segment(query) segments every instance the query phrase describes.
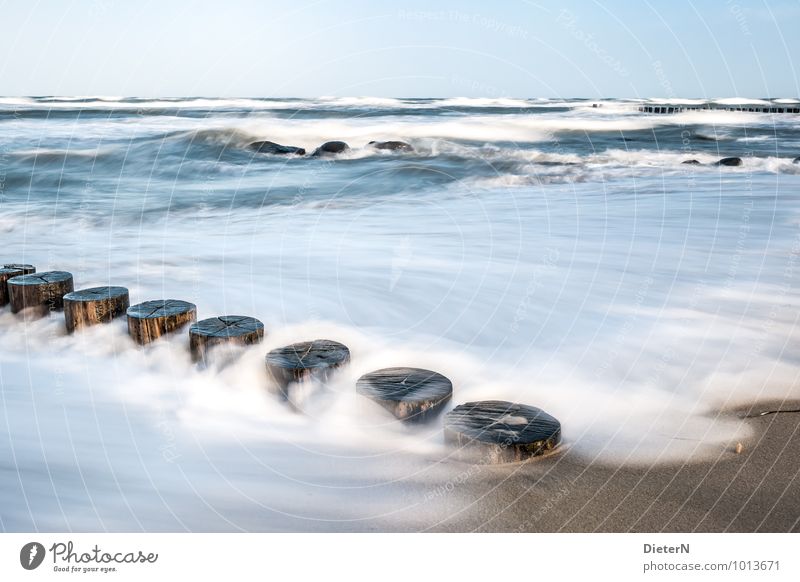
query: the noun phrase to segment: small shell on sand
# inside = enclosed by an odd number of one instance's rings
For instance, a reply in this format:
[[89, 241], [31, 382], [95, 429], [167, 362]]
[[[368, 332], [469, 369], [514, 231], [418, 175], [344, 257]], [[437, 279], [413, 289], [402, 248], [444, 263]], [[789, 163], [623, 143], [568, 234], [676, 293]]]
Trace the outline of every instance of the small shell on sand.
[[737, 442], [736, 446], [735, 447], [735, 453], [737, 454], [741, 454], [743, 451], [743, 445], [741, 442]]

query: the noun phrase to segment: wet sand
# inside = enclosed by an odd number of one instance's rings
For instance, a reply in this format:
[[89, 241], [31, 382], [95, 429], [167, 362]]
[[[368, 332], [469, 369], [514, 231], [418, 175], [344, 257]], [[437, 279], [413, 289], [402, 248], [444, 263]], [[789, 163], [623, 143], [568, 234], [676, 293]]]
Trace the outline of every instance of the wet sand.
[[[734, 444], [709, 461], [683, 464], [631, 467], [604, 466], [588, 462], [569, 450], [563, 454], [520, 465], [481, 469], [479, 477], [462, 479], [449, 494], [437, 496], [437, 501], [451, 504], [452, 516], [428, 529], [435, 531], [529, 532], [800, 532], [800, 412], [785, 412], [746, 419], [753, 429], [753, 437], [743, 442], [743, 451], [737, 455]], [[730, 412], [737, 415], [754, 415], [766, 410], [800, 410], [800, 403], [758, 404], [760, 405]]]

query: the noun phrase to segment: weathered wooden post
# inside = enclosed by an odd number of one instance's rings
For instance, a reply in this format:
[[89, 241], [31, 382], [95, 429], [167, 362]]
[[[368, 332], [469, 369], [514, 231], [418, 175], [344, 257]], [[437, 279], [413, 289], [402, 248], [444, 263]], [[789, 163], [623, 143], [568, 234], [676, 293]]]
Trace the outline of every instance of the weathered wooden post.
[[7, 282], [12, 313], [24, 312], [23, 316], [42, 317], [48, 315], [51, 311], [63, 309], [63, 296], [74, 290], [72, 274], [62, 271], [53, 271], [12, 277]]
[[232, 346], [243, 346], [255, 344], [261, 341], [264, 335], [264, 326], [262, 322], [252, 317], [233, 315], [235, 316], [223, 316], [206, 319], [191, 325], [189, 330], [190, 342], [190, 349], [193, 361], [208, 363], [209, 353], [212, 349], [223, 345]]
[[127, 309], [127, 318], [129, 334], [135, 342], [141, 345], [147, 344], [196, 320], [196, 305], [185, 301], [169, 299], [149, 301], [132, 306]]
[[491, 464], [521, 461], [536, 456], [542, 455], [556, 448], [561, 440], [561, 426], [559, 421], [539, 408], [503, 401], [480, 401], [459, 405], [444, 416], [444, 436], [446, 442], [458, 448], [460, 455], [475, 463]]
[[36, 270], [34, 266], [25, 264], [5, 264], [1, 270], [0, 268], [0, 307], [7, 305], [9, 302], [9, 295], [7, 285], [7, 280], [13, 277], [35, 273]]
[[127, 288], [115, 286], [104, 286], [71, 292], [64, 296], [64, 309], [66, 326], [68, 333], [73, 333], [77, 328], [110, 322], [113, 318], [124, 315], [129, 305], [129, 293]]
[[290, 389], [293, 384], [300, 383], [313, 379], [323, 381], [327, 380], [333, 371], [347, 364], [350, 360], [350, 351], [346, 346], [338, 342], [324, 339], [318, 339], [311, 341], [301, 342], [274, 349], [267, 354], [265, 360], [268, 375], [281, 395], [288, 400], [290, 396]]
[[439, 373], [424, 369], [399, 367], [376, 370], [364, 375], [356, 381], [356, 391], [379, 404], [400, 420], [418, 422], [426, 421], [437, 415], [451, 398], [453, 390], [451, 381]]

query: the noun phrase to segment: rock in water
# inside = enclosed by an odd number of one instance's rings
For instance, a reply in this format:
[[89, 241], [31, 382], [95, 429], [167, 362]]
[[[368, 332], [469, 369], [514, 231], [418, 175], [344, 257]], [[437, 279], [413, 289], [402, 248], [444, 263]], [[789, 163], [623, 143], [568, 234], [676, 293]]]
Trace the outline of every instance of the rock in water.
[[105, 286], [76, 291], [64, 295], [64, 302], [65, 322], [68, 333], [72, 333], [79, 328], [109, 322], [113, 319], [124, 314], [129, 306], [129, 290], [123, 287]]
[[793, 161], [794, 164], [800, 164], [800, 157], [796, 157]]
[[264, 326], [262, 322], [252, 317], [234, 315], [216, 317], [203, 320], [192, 325], [189, 330], [192, 359], [196, 362], [201, 361], [207, 364], [211, 349], [222, 345], [235, 346], [243, 346], [250, 345], [260, 342], [264, 335]]
[[514, 462], [543, 454], [556, 448], [561, 440], [561, 426], [558, 420], [536, 407], [502, 401], [482, 401], [463, 404], [456, 407], [444, 417], [444, 434], [446, 442], [458, 448], [460, 453], [473, 462], [488, 464]]
[[9, 297], [7, 283], [8, 279], [13, 277], [35, 273], [36, 270], [34, 266], [25, 264], [5, 264], [0, 271], [0, 307], [7, 305], [9, 302]]
[[370, 141], [368, 145], [380, 150], [403, 151], [410, 152], [415, 150], [412, 145], [405, 142], [399, 141], [385, 141], [381, 142], [377, 141]]
[[743, 163], [742, 159], [738, 157], [728, 157], [719, 160], [715, 165], [722, 166], [741, 166]]
[[274, 349], [267, 354], [265, 360], [268, 375], [280, 393], [287, 400], [290, 396], [291, 385], [312, 379], [325, 381], [333, 371], [348, 363], [350, 359], [350, 351], [346, 346], [338, 342], [322, 339], [318, 339], [313, 341], [301, 342]]
[[341, 154], [350, 150], [350, 148], [348, 144], [342, 141], [329, 141], [316, 148], [312, 155], [317, 157], [321, 156]]
[[682, 162], [682, 164], [693, 165], [700, 165], [700, 163], [698, 160], [694, 159], [690, 159]]
[[451, 381], [439, 373], [424, 369], [397, 367], [377, 370], [364, 375], [357, 380], [356, 389], [358, 393], [367, 397], [384, 407], [398, 419], [404, 421], [425, 421], [437, 415], [452, 396], [453, 389]]
[[305, 155], [306, 150], [303, 148], [292, 146], [287, 146], [268, 141], [258, 141], [250, 144], [248, 147], [255, 150], [260, 153], [279, 155]]
[[64, 271], [53, 271], [12, 277], [7, 282], [12, 313], [19, 313], [24, 311], [26, 316], [37, 317], [43, 317], [52, 312], [63, 308], [63, 297], [74, 290], [72, 274]]
[[135, 342], [141, 345], [147, 344], [196, 320], [196, 305], [185, 301], [169, 299], [149, 301], [132, 306], [127, 311], [127, 317], [129, 334]]

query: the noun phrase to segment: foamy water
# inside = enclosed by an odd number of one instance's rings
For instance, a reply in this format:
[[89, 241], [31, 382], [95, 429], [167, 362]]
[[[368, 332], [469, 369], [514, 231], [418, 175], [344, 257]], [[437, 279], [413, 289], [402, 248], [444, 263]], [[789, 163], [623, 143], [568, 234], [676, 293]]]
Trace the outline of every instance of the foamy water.
[[[0, 310], [0, 381], [2, 385], [0, 524], [4, 529], [245, 530], [403, 528], [435, 523], [453, 509], [431, 492], [465, 470], [444, 447], [439, 426], [404, 428], [353, 393], [356, 378], [379, 367], [402, 365], [432, 368], [453, 379], [454, 404], [484, 398], [511, 400], [542, 407], [562, 421], [565, 445], [590, 462], [653, 464], [710, 458], [751, 437], [745, 423], [719, 412], [745, 404], [798, 395], [796, 267], [800, 245], [797, 207], [799, 116], [712, 112], [650, 117], [636, 112], [637, 100], [604, 102], [528, 100], [393, 100], [368, 98], [303, 100], [165, 100], [8, 98], [0, 101], [0, 172], [3, 178], [0, 218], [2, 260], [73, 272], [77, 288], [108, 284], [128, 286], [132, 302], [172, 297], [196, 302], [200, 318], [231, 313], [256, 316], [266, 325], [265, 343], [244, 351], [231, 366], [201, 370], [190, 363], [183, 334], [141, 350], [127, 338], [124, 320], [67, 337], [58, 317], [26, 323]], [[327, 386], [309, 386], [302, 397], [303, 414], [293, 413], [268, 393], [262, 356], [274, 347], [321, 336], [348, 344], [354, 361]], [[258, 138], [311, 148], [328, 139], [345, 139], [354, 149], [336, 160], [267, 156], [246, 148]], [[372, 139], [403, 139], [415, 145], [413, 154], [380, 152], [365, 146]], [[714, 160], [741, 155], [742, 167], [716, 167]]]

